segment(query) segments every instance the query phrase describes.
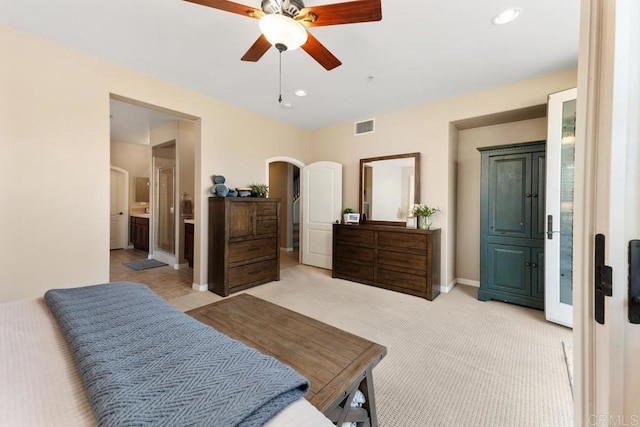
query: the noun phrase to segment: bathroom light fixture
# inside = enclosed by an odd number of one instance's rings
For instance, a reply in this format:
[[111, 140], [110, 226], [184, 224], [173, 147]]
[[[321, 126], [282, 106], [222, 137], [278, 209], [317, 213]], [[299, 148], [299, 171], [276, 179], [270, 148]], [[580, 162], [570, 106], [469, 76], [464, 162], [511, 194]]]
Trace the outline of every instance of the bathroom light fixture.
[[522, 11], [522, 9], [518, 8], [511, 8], [505, 10], [498, 14], [492, 19], [492, 23], [496, 25], [501, 25], [509, 23], [518, 18]]
[[260, 30], [268, 41], [280, 51], [297, 49], [307, 41], [308, 35], [306, 29], [299, 23], [290, 17], [285, 15], [277, 14], [267, 14], [260, 19], [259, 24]]
[[303, 89], [299, 89], [295, 91], [294, 94], [299, 97], [303, 97], [307, 95], [307, 92]]

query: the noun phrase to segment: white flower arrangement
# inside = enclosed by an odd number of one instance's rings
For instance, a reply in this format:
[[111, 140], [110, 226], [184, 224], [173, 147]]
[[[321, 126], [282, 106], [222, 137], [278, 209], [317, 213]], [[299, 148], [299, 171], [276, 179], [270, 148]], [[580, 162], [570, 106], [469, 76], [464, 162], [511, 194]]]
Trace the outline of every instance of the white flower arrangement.
[[418, 217], [429, 217], [441, 210], [437, 207], [431, 207], [426, 204], [415, 204], [412, 209], [413, 216], [414, 215]]

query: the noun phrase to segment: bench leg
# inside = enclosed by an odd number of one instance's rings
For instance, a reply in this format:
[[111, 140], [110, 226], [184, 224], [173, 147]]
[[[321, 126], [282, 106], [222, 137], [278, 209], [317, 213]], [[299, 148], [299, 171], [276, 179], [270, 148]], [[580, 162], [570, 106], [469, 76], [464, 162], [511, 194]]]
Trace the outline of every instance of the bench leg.
[[362, 382], [360, 386], [361, 391], [365, 396], [366, 401], [363, 406], [368, 410], [371, 427], [378, 427], [375, 399], [374, 387], [373, 384], [372, 369], [368, 368], [366, 371], [366, 375]]

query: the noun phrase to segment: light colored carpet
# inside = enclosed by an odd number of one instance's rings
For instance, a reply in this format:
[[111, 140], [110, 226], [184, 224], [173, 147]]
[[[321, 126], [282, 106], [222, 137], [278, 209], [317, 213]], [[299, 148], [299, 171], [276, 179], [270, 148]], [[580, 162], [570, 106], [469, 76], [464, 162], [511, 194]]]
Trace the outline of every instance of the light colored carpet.
[[251, 294], [330, 324], [386, 346], [389, 353], [374, 370], [374, 382], [379, 422], [382, 427], [467, 426], [573, 426], [573, 406], [562, 342], [571, 340], [571, 330], [545, 321], [543, 312], [504, 303], [476, 301], [476, 288], [458, 285], [450, 294], [442, 294], [433, 302], [410, 296], [338, 279], [331, 279], [329, 271], [301, 265], [281, 271], [281, 280], [247, 290]]

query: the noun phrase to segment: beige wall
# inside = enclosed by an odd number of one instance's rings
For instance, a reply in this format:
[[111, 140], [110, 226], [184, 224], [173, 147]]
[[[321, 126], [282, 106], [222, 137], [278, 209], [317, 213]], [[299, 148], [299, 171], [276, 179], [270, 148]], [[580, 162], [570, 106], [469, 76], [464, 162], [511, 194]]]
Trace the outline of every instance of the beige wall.
[[456, 138], [449, 122], [546, 103], [547, 94], [575, 86], [576, 74], [574, 69], [376, 116], [376, 133], [355, 137], [350, 122], [311, 132], [288, 125], [60, 46], [35, 36], [0, 25], [0, 56], [12, 60], [0, 70], [0, 141], [1, 147], [0, 168], [3, 202], [0, 206], [0, 233], [3, 237], [0, 255], [0, 301], [37, 296], [52, 287], [70, 287], [109, 281], [109, 94], [147, 103], [196, 118], [200, 126], [196, 126], [194, 198], [196, 222], [194, 283], [206, 284], [206, 244], [207, 224], [197, 219], [205, 218], [211, 174], [225, 175], [231, 187], [264, 181], [266, 159], [280, 156], [296, 159], [306, 164], [321, 160], [336, 161], [344, 165], [343, 205], [357, 206], [358, 164], [360, 158], [418, 151], [422, 153], [421, 201], [441, 207], [442, 212], [434, 216], [434, 225], [443, 229], [442, 264], [443, 284], [450, 283], [455, 278], [456, 164]]
[[547, 131], [547, 124], [546, 117], [509, 123], [458, 131], [457, 171], [457, 199], [455, 269], [456, 278], [461, 279], [467, 284], [477, 284], [480, 277], [480, 193], [481, 159], [480, 153], [476, 148], [498, 145], [545, 140]]
[[[109, 173], [110, 151], [109, 124], [109, 99], [111, 93], [200, 118], [200, 129], [196, 130], [194, 198], [197, 218], [206, 218], [206, 202], [212, 173], [226, 175], [231, 186], [264, 180], [266, 158], [286, 156], [308, 163], [309, 132], [221, 102], [217, 100], [126, 69], [60, 46], [29, 34], [0, 25], [0, 58], [11, 58], [0, 70], [0, 177], [2, 200], [0, 207], [0, 302], [42, 295], [45, 290], [57, 287], [72, 287], [109, 281]], [[201, 238], [208, 232], [206, 222], [196, 222], [196, 240], [194, 282], [206, 284], [206, 248], [201, 248]]]
[[440, 207], [442, 211], [433, 217], [434, 227], [442, 228], [442, 270], [443, 284], [451, 284], [455, 278], [455, 248], [456, 240], [454, 231], [456, 215], [456, 130], [449, 124], [454, 121], [544, 104], [547, 99], [547, 95], [576, 85], [576, 69], [541, 76], [536, 78], [459, 96], [428, 104], [376, 116], [375, 133], [358, 136], [353, 136], [353, 122], [348, 122], [312, 132], [311, 141], [311, 161], [330, 160], [343, 164], [343, 206], [356, 206], [358, 202], [358, 179], [359, 159], [384, 155], [414, 152], [421, 152], [421, 202]]

